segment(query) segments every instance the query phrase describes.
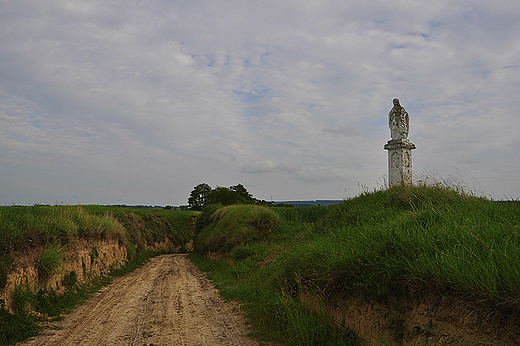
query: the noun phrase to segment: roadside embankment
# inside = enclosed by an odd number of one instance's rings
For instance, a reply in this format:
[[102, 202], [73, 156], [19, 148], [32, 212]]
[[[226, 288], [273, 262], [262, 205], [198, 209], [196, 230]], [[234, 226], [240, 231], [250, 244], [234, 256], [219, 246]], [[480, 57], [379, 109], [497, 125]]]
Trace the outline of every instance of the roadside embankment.
[[194, 212], [185, 211], [114, 208], [98, 206], [35, 206], [31, 207], [0, 207], [0, 325], [0, 344], [8, 344], [32, 335], [37, 331], [39, 322], [59, 318], [61, 314], [70, 311], [98, 288], [109, 280], [109, 276], [118, 272], [122, 273], [143, 262], [154, 253], [187, 251], [191, 249], [194, 229]]
[[261, 230], [253, 220], [259, 211], [249, 206], [231, 207], [216, 210], [203, 211], [195, 242], [197, 253], [191, 256], [221, 290], [224, 296], [241, 302], [258, 337], [291, 345], [344, 345], [349, 344], [372, 345], [378, 344], [393, 345], [468, 345], [473, 344], [516, 345], [520, 344], [520, 321], [518, 297], [520, 293], [520, 204], [513, 202], [496, 202], [470, 195], [456, 188], [440, 186], [414, 186], [366, 193], [332, 207], [292, 208], [264, 208], [262, 225], [270, 226]]

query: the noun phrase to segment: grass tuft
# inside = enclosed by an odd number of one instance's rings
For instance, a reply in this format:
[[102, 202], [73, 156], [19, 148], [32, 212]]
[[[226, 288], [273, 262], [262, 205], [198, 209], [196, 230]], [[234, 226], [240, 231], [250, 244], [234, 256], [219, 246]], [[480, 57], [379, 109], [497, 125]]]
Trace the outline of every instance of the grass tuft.
[[52, 243], [45, 246], [42, 254], [36, 261], [35, 265], [38, 272], [38, 276], [40, 280], [45, 281], [49, 279], [55, 274], [57, 273], [64, 260], [63, 254], [64, 250], [60, 245], [55, 243]]

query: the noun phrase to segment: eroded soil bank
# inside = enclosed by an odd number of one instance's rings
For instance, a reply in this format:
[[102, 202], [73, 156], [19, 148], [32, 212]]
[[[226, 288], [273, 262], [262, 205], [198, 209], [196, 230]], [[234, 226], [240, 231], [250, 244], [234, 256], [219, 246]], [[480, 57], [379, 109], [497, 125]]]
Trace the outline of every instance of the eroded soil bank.
[[361, 297], [353, 298], [319, 299], [312, 294], [302, 293], [301, 298], [308, 306], [329, 316], [339, 325], [345, 325], [355, 332], [360, 346], [370, 345], [407, 346], [425, 345], [430, 346], [465, 346], [469, 345], [490, 346], [515, 346], [520, 345], [520, 317], [518, 312], [510, 311], [501, 313], [466, 297], [453, 293], [440, 294], [434, 290], [429, 291], [411, 292], [404, 290], [398, 295], [389, 297], [385, 303], [365, 300]]
[[44, 246], [42, 245], [30, 248], [16, 253], [16, 270], [8, 275], [6, 286], [0, 294], [0, 299], [3, 299], [9, 308], [11, 305], [11, 294], [17, 285], [21, 285], [26, 284], [36, 290], [42, 288], [50, 288], [61, 294], [65, 288], [63, 284], [64, 275], [74, 271], [78, 283], [84, 283], [94, 277], [107, 274], [112, 269], [120, 268], [127, 260], [127, 250], [119, 241], [114, 239], [100, 240], [92, 240], [82, 239], [75, 242], [72, 242], [63, 247], [62, 253], [63, 261], [59, 266], [57, 273], [45, 280], [40, 279], [36, 263], [38, 258], [40, 258], [44, 250]]
[[52, 322], [42, 334], [30, 340], [22, 345], [216, 345], [256, 345], [256, 341], [245, 336], [248, 332], [243, 317], [231, 303], [225, 303], [216, 290], [192, 263], [182, 254], [156, 256], [142, 267], [129, 274], [119, 278], [103, 289], [86, 304], [80, 307], [60, 322]]

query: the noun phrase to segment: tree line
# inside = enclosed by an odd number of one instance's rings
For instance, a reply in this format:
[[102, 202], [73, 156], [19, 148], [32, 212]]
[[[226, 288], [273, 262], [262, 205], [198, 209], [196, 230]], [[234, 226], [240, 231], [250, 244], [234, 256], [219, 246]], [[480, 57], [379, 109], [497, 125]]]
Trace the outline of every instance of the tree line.
[[260, 204], [265, 205], [270, 203], [263, 200], [259, 200], [253, 197], [241, 183], [233, 186], [227, 187], [218, 186], [214, 188], [205, 183], [201, 183], [192, 190], [188, 199], [189, 208], [193, 210], [202, 210], [205, 206], [215, 204], [220, 204], [224, 206], [239, 204]]

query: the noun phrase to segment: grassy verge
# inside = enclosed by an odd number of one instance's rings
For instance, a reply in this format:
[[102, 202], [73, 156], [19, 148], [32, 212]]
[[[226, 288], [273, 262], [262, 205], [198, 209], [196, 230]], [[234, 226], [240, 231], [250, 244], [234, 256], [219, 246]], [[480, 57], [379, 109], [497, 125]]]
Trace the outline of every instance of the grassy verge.
[[520, 272], [520, 210], [517, 203], [499, 204], [485, 199], [468, 196], [449, 189], [434, 187], [422, 187], [409, 189], [394, 189], [365, 195], [338, 205], [329, 217], [330, 227], [323, 228], [310, 239], [297, 245], [284, 259], [286, 276], [297, 274], [299, 278], [307, 287], [318, 287], [328, 294], [347, 290], [363, 288], [365, 292], [376, 298], [386, 296], [405, 283], [434, 283], [439, 287], [453, 289], [489, 302], [508, 305], [515, 304], [520, 288], [519, 276]]
[[94, 205], [82, 206], [37, 206], [30, 207], [0, 207], [0, 257], [12, 250], [23, 250], [38, 245], [45, 245], [51, 243], [58, 243], [62, 245], [79, 238], [98, 239], [116, 239], [127, 246], [130, 242], [140, 248], [144, 248], [144, 243], [151, 244], [158, 241], [164, 241], [165, 236], [174, 244], [183, 245], [193, 238], [193, 217], [195, 213], [191, 211], [187, 211], [135, 208], [119, 208]]
[[194, 226], [194, 217], [197, 212], [190, 211], [155, 209], [106, 207], [94, 205], [82, 206], [87, 212], [98, 217], [105, 217], [108, 215], [122, 225], [126, 232], [125, 235], [128, 242], [134, 245], [138, 252], [143, 250], [145, 243], [152, 244], [156, 242], [163, 242], [166, 238], [174, 244], [179, 245], [181, 249], [186, 250], [185, 245], [193, 238]]
[[100, 216], [89, 213], [81, 206], [34, 206], [32, 207], [0, 207], [0, 252], [4, 253], [7, 249], [16, 250], [23, 250], [33, 246], [55, 242], [65, 244], [76, 238], [107, 238], [125, 241], [125, 232], [119, 223], [108, 213]]
[[190, 255], [190, 259], [196, 263], [201, 270], [209, 272], [208, 276], [226, 299], [237, 300], [241, 301], [248, 318], [254, 329], [251, 335], [265, 341], [274, 340], [286, 345], [355, 345], [356, 340], [354, 334], [347, 328], [338, 327], [327, 317], [310, 309], [302, 302], [287, 294], [286, 290], [281, 290], [277, 281], [273, 280], [274, 268], [268, 271], [257, 270], [263, 259], [262, 255], [255, 254], [255, 250], [262, 252], [261, 248], [241, 248], [238, 252], [245, 253], [253, 254], [234, 264], [225, 261], [209, 259], [199, 254], [194, 253]]
[[[359, 297], [382, 302], [408, 289], [417, 291], [432, 286], [439, 292], [455, 292], [494, 309], [498, 315], [520, 309], [517, 297], [520, 292], [520, 205], [514, 202], [500, 203], [468, 195], [454, 189], [438, 186], [420, 186], [409, 188], [396, 188], [364, 194], [332, 207], [302, 208], [271, 208], [279, 217], [266, 238], [251, 238], [252, 230], [237, 233], [237, 220], [247, 220], [246, 209], [230, 220], [225, 220], [229, 213], [214, 212], [198, 235], [197, 243], [212, 244], [212, 239], [235, 239], [221, 246], [221, 260], [207, 259], [208, 248], [198, 247], [199, 254], [191, 256], [219, 287], [226, 298], [241, 300], [258, 337], [273, 339], [288, 345], [329, 345], [354, 343], [355, 339], [349, 329], [331, 322], [325, 314], [309, 311], [304, 297], [310, 294], [316, 299]], [[232, 224], [233, 230], [225, 228]]]
[[[307, 307], [303, 301], [284, 288], [284, 280], [280, 280], [279, 273], [284, 269], [278, 265], [282, 262], [273, 260], [293, 245], [295, 237], [300, 239], [308, 237], [311, 233], [307, 225], [294, 221], [281, 222], [281, 216], [271, 209], [265, 207], [241, 205], [225, 207], [213, 212], [203, 224], [204, 228], [199, 230], [196, 242], [198, 252], [190, 254], [191, 260], [195, 262], [201, 270], [205, 271], [226, 299], [239, 300], [247, 314], [247, 318], [254, 328], [253, 335], [262, 340], [275, 340], [285, 345], [353, 345], [357, 342], [354, 334], [345, 326], [336, 326], [331, 319]], [[312, 218], [307, 210], [302, 210], [306, 219]], [[217, 260], [208, 258], [205, 254], [222, 258]], [[322, 213], [317, 213], [315, 218], [321, 219]], [[291, 216], [287, 217], [293, 220], [302, 218]], [[205, 216], [204, 210], [201, 217]]]

